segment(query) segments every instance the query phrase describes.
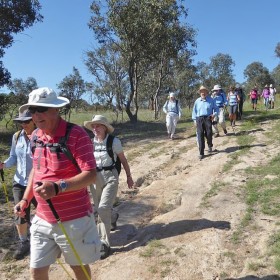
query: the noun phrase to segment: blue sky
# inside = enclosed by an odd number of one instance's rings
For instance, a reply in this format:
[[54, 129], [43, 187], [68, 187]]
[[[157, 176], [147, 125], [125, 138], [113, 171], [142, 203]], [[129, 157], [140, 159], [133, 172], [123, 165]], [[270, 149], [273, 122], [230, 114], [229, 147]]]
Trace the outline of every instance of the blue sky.
[[[271, 71], [280, 63], [279, 59], [275, 57], [274, 51], [277, 43], [280, 42], [280, 0], [186, 0], [185, 5], [190, 10], [186, 21], [199, 31], [196, 38], [198, 46], [195, 61], [204, 61], [209, 64], [210, 58], [218, 53], [229, 54], [235, 62], [234, 73], [236, 80], [241, 83], [244, 79], [243, 72], [247, 65], [255, 61], [259, 61]], [[3, 60], [5, 66], [11, 73], [13, 78], [21, 78], [25, 80], [29, 77], [35, 77], [39, 86], [47, 86], [57, 90], [57, 84], [67, 75], [71, 74], [73, 66], [77, 67], [85, 80], [90, 82], [91, 78], [83, 62], [85, 51], [89, 50], [94, 44], [93, 34], [89, 29], [87, 25], [90, 18], [90, 8], [91, 0], [41, 0], [44, 22], [36, 24], [15, 37], [15, 43], [7, 50]]]

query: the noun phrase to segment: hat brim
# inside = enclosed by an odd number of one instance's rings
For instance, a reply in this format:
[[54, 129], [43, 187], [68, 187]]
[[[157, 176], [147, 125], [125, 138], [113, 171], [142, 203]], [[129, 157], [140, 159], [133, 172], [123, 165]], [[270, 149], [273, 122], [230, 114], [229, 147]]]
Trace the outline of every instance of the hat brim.
[[37, 107], [43, 107], [56, 108], [60, 108], [66, 106], [68, 103], [69, 105], [69, 100], [67, 98], [61, 97], [57, 97], [57, 98], [54, 103], [45, 103], [31, 102], [23, 105], [19, 108], [19, 112], [22, 113], [30, 107], [32, 106]]
[[25, 121], [30, 120], [33, 118], [31, 117], [16, 117], [18, 118], [14, 118], [13, 121]]
[[86, 121], [85, 120], [84, 125], [87, 129], [92, 130], [92, 125], [95, 124], [100, 124], [104, 125], [107, 129], [108, 133], [112, 133], [114, 130], [113, 126], [112, 126], [109, 124], [102, 121]]
[[206, 89], [201, 89], [197, 92], [200, 94], [202, 92], [204, 92], [208, 94], [210, 92]]

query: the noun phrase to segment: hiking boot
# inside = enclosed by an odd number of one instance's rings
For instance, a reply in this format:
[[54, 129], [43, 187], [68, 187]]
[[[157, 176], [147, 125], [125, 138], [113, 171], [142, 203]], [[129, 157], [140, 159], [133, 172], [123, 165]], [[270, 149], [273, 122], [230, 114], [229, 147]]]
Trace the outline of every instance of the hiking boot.
[[14, 259], [18, 260], [22, 259], [29, 253], [30, 249], [30, 241], [28, 240], [24, 241], [20, 241], [19, 245], [13, 256]]
[[117, 221], [119, 217], [119, 215], [120, 214], [116, 213], [116, 217], [114, 222], [111, 223], [111, 231], [115, 231], [117, 228]]
[[225, 135], [227, 135], [227, 130], [225, 129], [223, 130]]
[[202, 160], [204, 156], [205, 155], [200, 155], [198, 156], [199, 160]]
[[219, 137], [219, 133], [215, 133], [214, 135], [214, 139], [215, 138]]
[[212, 153], [212, 147], [209, 147], [208, 150], [209, 153]]
[[110, 247], [104, 243], [101, 244], [101, 248], [100, 252], [101, 254], [100, 259], [104, 259], [108, 257], [110, 254]]

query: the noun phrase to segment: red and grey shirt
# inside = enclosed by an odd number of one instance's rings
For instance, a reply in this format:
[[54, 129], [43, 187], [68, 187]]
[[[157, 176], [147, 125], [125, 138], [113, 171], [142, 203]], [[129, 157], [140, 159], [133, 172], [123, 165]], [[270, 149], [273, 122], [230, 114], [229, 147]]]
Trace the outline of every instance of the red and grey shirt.
[[[67, 157], [64, 153], [60, 152], [59, 155], [52, 148], [42, 144], [42, 147], [36, 147], [33, 156], [33, 166], [34, 172], [33, 183], [33, 187], [36, 186], [35, 182], [48, 181], [56, 182], [62, 179], [65, 180], [74, 176], [79, 173], [76, 166]], [[62, 221], [67, 221], [86, 216], [93, 211], [90, 200], [89, 194], [87, 190], [87, 186], [79, 190], [60, 193], [56, 196], [52, 198], [52, 202], [56, 210]], [[89, 171], [96, 168], [96, 164], [93, 152], [93, 145], [88, 135], [83, 128], [76, 125], [74, 125], [71, 130], [66, 144], [80, 167], [81, 171]], [[66, 131], [67, 122], [61, 119], [58, 126], [56, 134], [52, 139], [48, 140], [42, 130], [39, 129], [32, 132], [37, 134], [37, 141], [41, 141], [44, 144], [58, 143], [60, 138], [64, 136]], [[36, 215], [50, 223], [56, 223], [56, 220], [46, 201], [39, 196], [35, 191], [34, 195], [38, 203]]]

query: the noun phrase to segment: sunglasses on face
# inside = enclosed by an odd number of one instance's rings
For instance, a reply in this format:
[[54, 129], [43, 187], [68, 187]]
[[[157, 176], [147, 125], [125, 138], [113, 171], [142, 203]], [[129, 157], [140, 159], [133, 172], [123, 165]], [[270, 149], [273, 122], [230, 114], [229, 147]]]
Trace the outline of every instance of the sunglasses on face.
[[29, 119], [31, 120], [22, 121], [18, 121], [19, 124], [28, 124], [33, 120]]
[[36, 112], [40, 113], [44, 113], [44, 112], [48, 111], [49, 108], [47, 107], [29, 107], [28, 109], [31, 114], [35, 114]]

